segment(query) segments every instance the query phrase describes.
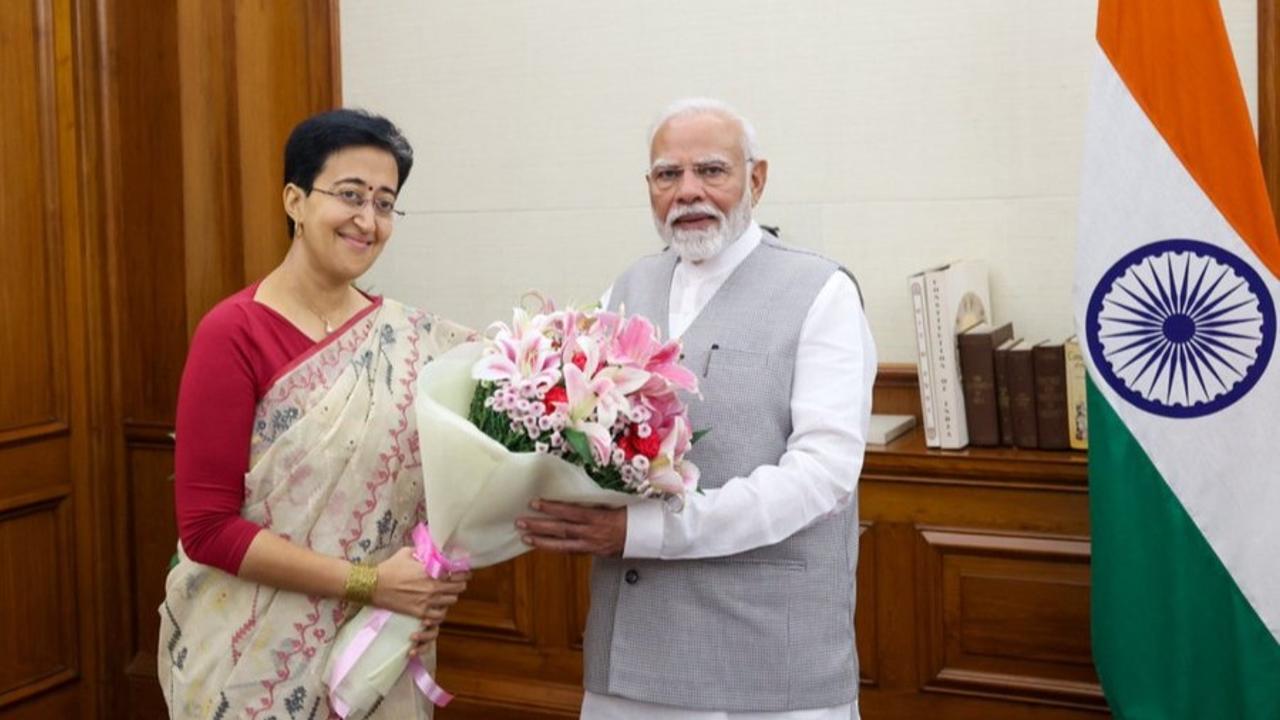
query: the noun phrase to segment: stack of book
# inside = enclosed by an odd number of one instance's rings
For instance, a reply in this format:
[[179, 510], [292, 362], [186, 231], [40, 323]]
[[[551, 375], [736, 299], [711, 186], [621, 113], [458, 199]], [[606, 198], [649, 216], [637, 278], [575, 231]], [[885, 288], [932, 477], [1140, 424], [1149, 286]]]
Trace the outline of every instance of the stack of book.
[[1006, 340], [994, 348], [994, 361], [1001, 444], [1018, 447], [1060, 450], [1065, 449], [1087, 449], [1087, 422], [1084, 385], [1085, 367], [1078, 342], [1074, 336], [1061, 343], [1042, 341], [1034, 342], [1019, 338]]
[[971, 445], [1051, 449], [1087, 449], [1083, 357], [1074, 336], [1062, 343], [1032, 342], [1015, 337], [1011, 322], [999, 326], [991, 322], [987, 271], [983, 262], [970, 260], [956, 262], [917, 273], [909, 278], [917, 341], [917, 362], [926, 446], [953, 450]]

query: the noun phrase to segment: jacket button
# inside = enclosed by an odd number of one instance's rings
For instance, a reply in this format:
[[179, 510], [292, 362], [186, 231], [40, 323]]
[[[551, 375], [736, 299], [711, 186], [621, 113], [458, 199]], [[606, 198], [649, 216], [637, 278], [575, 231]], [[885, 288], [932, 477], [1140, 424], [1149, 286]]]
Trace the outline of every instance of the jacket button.
[[639, 579], [639, 573], [634, 569], [630, 569], [625, 572], [624, 578], [627, 584], [633, 585], [637, 583]]

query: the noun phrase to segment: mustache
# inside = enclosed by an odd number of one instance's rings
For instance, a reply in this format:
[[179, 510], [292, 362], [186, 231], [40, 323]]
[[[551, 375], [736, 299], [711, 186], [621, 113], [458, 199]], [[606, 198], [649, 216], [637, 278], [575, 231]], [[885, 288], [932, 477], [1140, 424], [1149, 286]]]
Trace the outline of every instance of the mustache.
[[714, 205], [708, 202], [701, 202], [690, 205], [678, 206], [674, 207], [669, 211], [665, 221], [667, 228], [671, 229], [674, 223], [682, 218], [694, 215], [709, 215], [715, 218], [721, 222], [724, 222], [725, 218], [724, 214]]

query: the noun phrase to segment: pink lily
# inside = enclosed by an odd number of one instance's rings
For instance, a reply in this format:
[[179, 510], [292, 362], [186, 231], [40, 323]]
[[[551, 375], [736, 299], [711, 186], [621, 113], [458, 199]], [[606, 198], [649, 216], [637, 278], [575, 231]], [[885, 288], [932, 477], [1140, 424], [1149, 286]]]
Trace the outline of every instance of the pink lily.
[[656, 327], [646, 318], [638, 315], [627, 318], [609, 346], [607, 360], [612, 364], [637, 366], [654, 376], [689, 392], [697, 392], [696, 376], [679, 364], [681, 346], [678, 340], [662, 344], [658, 343]]
[[685, 490], [696, 486], [700, 473], [696, 465], [683, 459], [683, 455], [688, 450], [691, 440], [691, 433], [683, 417], [676, 416], [670, 431], [663, 438], [658, 454], [650, 461], [648, 477], [650, 484], [662, 491], [673, 494], [683, 494]]
[[649, 359], [645, 366], [646, 370], [655, 376], [663, 378], [675, 386], [690, 393], [698, 394], [698, 389], [696, 376], [686, 368], [679, 364], [681, 348], [681, 343], [677, 341], [670, 341], [659, 348]]
[[595, 422], [588, 420], [598, 408], [599, 400], [597, 389], [607, 389], [589, 380], [586, 374], [572, 363], [564, 365], [565, 386], [568, 399], [566, 410], [568, 417], [567, 427], [583, 433], [589, 442], [594, 460], [598, 464], [605, 464], [612, 449], [612, 438], [608, 427], [600, 422]]
[[498, 322], [497, 331], [490, 347], [472, 369], [472, 377], [478, 380], [495, 381], [507, 381], [515, 383], [530, 382], [544, 391], [559, 382], [558, 357], [552, 346], [551, 340], [543, 333], [541, 324], [529, 320], [522, 310], [517, 310], [511, 329]]

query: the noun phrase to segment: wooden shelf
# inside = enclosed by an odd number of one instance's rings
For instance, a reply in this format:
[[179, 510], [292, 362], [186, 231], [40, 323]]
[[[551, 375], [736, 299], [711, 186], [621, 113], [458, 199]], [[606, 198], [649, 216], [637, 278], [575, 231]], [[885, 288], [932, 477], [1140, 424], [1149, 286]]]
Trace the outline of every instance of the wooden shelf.
[[1007, 485], [1050, 488], [1083, 492], [1087, 491], [1087, 454], [1079, 451], [1055, 451], [1001, 447], [972, 447], [960, 450], [942, 450], [925, 447], [922, 430], [918, 426], [888, 445], [868, 447], [863, 467], [863, 477], [873, 477], [879, 480], [942, 480], [983, 485]]

